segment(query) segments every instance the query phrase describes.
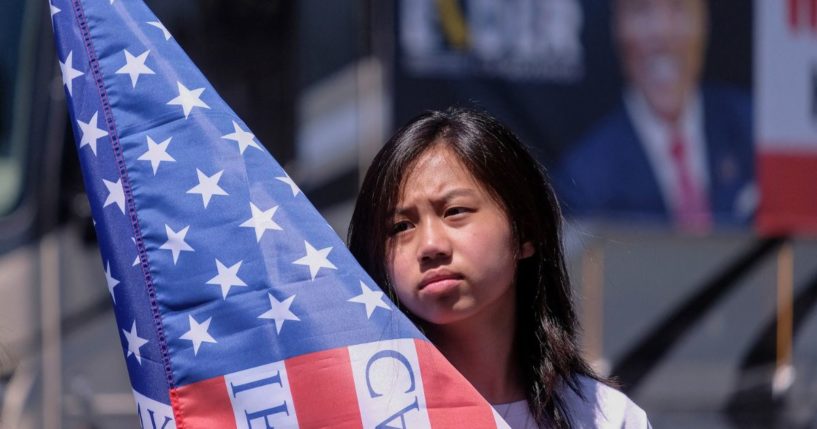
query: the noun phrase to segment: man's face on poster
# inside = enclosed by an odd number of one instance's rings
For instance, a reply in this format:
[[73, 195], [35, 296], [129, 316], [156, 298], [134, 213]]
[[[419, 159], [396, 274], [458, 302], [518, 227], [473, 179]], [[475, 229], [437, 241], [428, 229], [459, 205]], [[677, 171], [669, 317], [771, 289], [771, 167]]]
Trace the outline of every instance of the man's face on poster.
[[617, 0], [615, 4], [613, 29], [618, 46], [624, 73], [629, 82], [644, 95], [648, 103], [656, 114], [669, 121], [677, 120], [690, 94], [695, 90], [701, 72], [706, 36], [706, 13], [704, 0]]

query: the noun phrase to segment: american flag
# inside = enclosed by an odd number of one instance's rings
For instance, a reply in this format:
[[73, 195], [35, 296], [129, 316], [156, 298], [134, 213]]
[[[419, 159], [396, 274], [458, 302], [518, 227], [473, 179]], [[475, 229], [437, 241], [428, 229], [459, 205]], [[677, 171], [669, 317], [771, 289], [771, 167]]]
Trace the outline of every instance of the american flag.
[[381, 292], [288, 175], [221, 98], [175, 42], [171, 34], [140, 0], [52, 0], [50, 4], [59, 62], [79, 156], [99, 240], [107, 285], [113, 305], [138, 413], [143, 428], [426, 427], [506, 427], [497, 414]]

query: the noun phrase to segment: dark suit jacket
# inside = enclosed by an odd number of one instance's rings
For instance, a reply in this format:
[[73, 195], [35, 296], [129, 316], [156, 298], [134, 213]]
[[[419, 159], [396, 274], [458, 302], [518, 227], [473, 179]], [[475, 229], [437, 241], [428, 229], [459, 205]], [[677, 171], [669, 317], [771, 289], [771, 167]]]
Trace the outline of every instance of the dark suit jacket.
[[[566, 214], [570, 216], [632, 221], [637, 220], [656, 223], [669, 223], [670, 216], [651, 166], [622, 102], [611, 114], [606, 117], [561, 158], [553, 176], [554, 183]], [[748, 224], [752, 215], [740, 215], [739, 199], [754, 182], [755, 161], [753, 148], [751, 103], [749, 97], [737, 90], [720, 87], [709, 86], [702, 88], [703, 123], [710, 181], [709, 193], [711, 210], [716, 224]]]

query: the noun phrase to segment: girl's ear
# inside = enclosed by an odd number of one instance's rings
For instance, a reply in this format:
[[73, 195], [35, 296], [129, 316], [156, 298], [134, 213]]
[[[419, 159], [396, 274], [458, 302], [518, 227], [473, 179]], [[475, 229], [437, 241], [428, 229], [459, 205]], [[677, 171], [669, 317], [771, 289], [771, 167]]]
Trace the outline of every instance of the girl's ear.
[[520, 259], [525, 259], [534, 255], [535, 251], [535, 249], [531, 241], [526, 241], [521, 245]]

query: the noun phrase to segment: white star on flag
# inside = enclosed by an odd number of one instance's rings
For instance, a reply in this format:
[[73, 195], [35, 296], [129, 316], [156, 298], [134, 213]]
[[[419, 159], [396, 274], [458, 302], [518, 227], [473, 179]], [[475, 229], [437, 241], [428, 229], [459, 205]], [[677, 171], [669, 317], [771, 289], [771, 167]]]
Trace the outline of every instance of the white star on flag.
[[172, 253], [174, 265], [176, 264], [180, 253], [183, 251], [187, 251], [194, 252], [194, 249], [189, 244], [184, 241], [189, 229], [189, 225], [177, 232], [172, 229], [167, 225], [165, 225], [168, 240], [160, 246], [160, 249], [170, 250]]
[[186, 120], [194, 107], [197, 107], [211, 109], [208, 105], [199, 98], [205, 89], [204, 87], [190, 90], [181, 83], [177, 81], [179, 95], [167, 103], [169, 105], [177, 105], [182, 107]]
[[283, 325], [286, 320], [297, 321], [301, 321], [295, 314], [291, 312], [290, 307], [295, 297], [294, 294], [283, 301], [279, 301], [270, 293], [268, 293], [270, 305], [270, 309], [257, 317], [264, 319], [273, 319], [275, 325], [277, 334], [280, 334]]
[[247, 148], [251, 146], [257, 149], [262, 150], [262, 148], [255, 142], [254, 138], [254, 134], [244, 130], [234, 121], [232, 121], [234, 128], [234, 132], [226, 135], [222, 136], [223, 139], [227, 139], [232, 140], [237, 142], [239, 147], [240, 152], [243, 156], [243, 153]]
[[298, 195], [301, 192], [299, 188], [295, 183], [290, 177], [289, 175], [287, 175], [280, 177], [276, 177], [276, 179], [290, 186], [293, 196], [293, 197]]
[[129, 332], [123, 329], [122, 331], [126, 337], [127, 345], [127, 353], [126, 358], [134, 354], [140, 366], [141, 364], [141, 359], [140, 348], [149, 342], [148, 340], [139, 337], [137, 332], [135, 319]]
[[[137, 266], [140, 262], [140, 256], [138, 252], [138, 248], [137, 247], [137, 252], [134, 260], [132, 264], [132, 266]], [[133, 240], [134, 245], [136, 245], [135, 238], [132, 237], [132, 242]]]
[[125, 213], [125, 197], [124, 192], [120, 178], [117, 182], [111, 182], [107, 180], [103, 179], [104, 184], [108, 190], [109, 194], [106, 199], [104, 203], [103, 208], [115, 203], [119, 208], [124, 215]]
[[328, 255], [332, 248], [333, 247], [329, 247], [317, 250], [308, 242], [304, 241], [306, 252], [307, 255], [293, 262], [293, 264], [304, 265], [309, 267], [312, 281], [314, 280], [320, 268], [337, 269], [328, 259]]
[[158, 144], [148, 135], [146, 141], [147, 139], [148, 150], [137, 159], [139, 160], [150, 161], [154, 176], [155, 176], [161, 162], [173, 162], [177, 161], [166, 152], [172, 137], [170, 137]]
[[391, 311], [391, 308], [382, 300], [384, 293], [379, 290], [372, 290], [361, 281], [360, 282], [361, 294], [353, 297], [348, 300], [348, 302], [360, 303], [365, 305], [367, 316], [368, 320], [377, 307]]
[[54, 3], [49, 2], [50, 6], [50, 12], [52, 19], [53, 17], [53, 16], [62, 11], [60, 9], [52, 4]]
[[116, 74], [129, 74], [132, 83], [132, 87], [135, 88], [138, 79], [141, 74], [148, 74], [152, 75], [156, 73], [144, 64], [150, 51], [148, 49], [137, 57], [135, 57], [125, 48], [123, 52], [125, 56], [126, 64], [118, 70], [117, 69]]
[[108, 136], [108, 132], [97, 127], [98, 121], [98, 111], [96, 111], [87, 123], [77, 119], [78, 125], [82, 134], [80, 145], [80, 148], [86, 146], [90, 147], [94, 155], [96, 155], [97, 141], [100, 138]]
[[188, 340], [192, 342], [194, 350], [194, 355], [196, 355], [202, 343], [206, 342], [209, 343], [217, 343], [217, 341], [207, 332], [212, 318], [212, 316], [200, 324], [191, 316], [188, 314], [190, 330], [181, 336], [180, 339]]
[[252, 215], [252, 217], [240, 225], [242, 227], [254, 228], [257, 242], [260, 242], [260, 240], [266, 230], [283, 230], [272, 218], [279, 206], [274, 206], [267, 210], [263, 211], [261, 210], [251, 202], [250, 204]]
[[157, 21], [152, 21], [150, 22], [146, 22], [147, 24], [157, 28], [161, 30], [164, 36], [165, 40], [169, 40], [171, 38], [171, 34], [167, 29], [161, 22]]
[[229, 195], [226, 191], [219, 186], [218, 183], [222, 175], [224, 170], [219, 171], [211, 176], [208, 176], [198, 169], [196, 169], [199, 183], [195, 186], [187, 191], [188, 194], [200, 194], [203, 202], [204, 208], [207, 208], [210, 200], [213, 195], [220, 195], [224, 196]]
[[217, 259], [215, 260], [217, 268], [218, 275], [209, 280], [206, 284], [219, 285], [221, 288], [222, 295], [225, 300], [232, 286], [248, 286], [236, 275], [243, 261], [241, 261], [229, 267], [227, 267]]
[[112, 276], [110, 268], [110, 261], [108, 261], [106, 267], [105, 275], [108, 289], [111, 295], [111, 296], [115, 306], [116, 303], [114, 291], [114, 287], [118, 285], [120, 282]]
[[73, 51], [70, 51], [66, 58], [65, 62], [61, 61], [59, 63], [63, 81], [65, 86], [66, 86], [70, 96], [72, 96], [72, 80], [80, 76], [84, 75], [84, 73], [80, 71], [73, 68], [72, 63], [72, 59]]

